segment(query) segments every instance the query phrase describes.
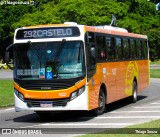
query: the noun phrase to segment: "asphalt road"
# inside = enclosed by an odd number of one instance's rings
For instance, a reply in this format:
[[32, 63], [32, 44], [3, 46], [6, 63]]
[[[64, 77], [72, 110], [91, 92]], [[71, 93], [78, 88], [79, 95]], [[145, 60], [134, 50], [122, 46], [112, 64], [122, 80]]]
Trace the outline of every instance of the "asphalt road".
[[[107, 112], [97, 117], [92, 116], [90, 113], [86, 112], [64, 112], [54, 113], [50, 116], [48, 116], [44, 119], [41, 119], [36, 113], [32, 112], [15, 112], [13, 108], [1, 109], [0, 112], [0, 129], [3, 128], [31, 128], [29, 129], [38, 128], [51, 128], [52, 132], [55, 131], [53, 135], [51, 136], [60, 137], [66, 137], [70, 136], [77, 135], [77, 132], [74, 133], [74, 130], [79, 129], [79, 134], [83, 134], [84, 128], [89, 128], [86, 130], [90, 130], [92, 128], [100, 128], [100, 130], [103, 130], [103, 128], [120, 128], [132, 125], [148, 122], [156, 119], [160, 119], [160, 80], [158, 79], [151, 79], [151, 83], [150, 87], [141, 92], [138, 97], [138, 102], [136, 103], [130, 103], [130, 99], [124, 99], [111, 104], [107, 105]], [[52, 134], [45, 134], [47, 135], [42, 135], [45, 136], [49, 136]], [[11, 136], [17, 137], [16, 133], [15, 135]], [[97, 131], [95, 130], [94, 130], [90, 132]], [[7, 136], [5, 135], [0, 135], [1, 136]]]
[[13, 79], [13, 71], [11, 70], [0, 70], [0, 79]]

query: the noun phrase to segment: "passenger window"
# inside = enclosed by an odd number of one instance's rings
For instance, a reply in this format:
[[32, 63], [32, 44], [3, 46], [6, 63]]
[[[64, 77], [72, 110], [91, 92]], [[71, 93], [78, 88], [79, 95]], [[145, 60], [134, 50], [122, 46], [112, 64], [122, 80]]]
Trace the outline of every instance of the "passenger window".
[[141, 44], [140, 40], [136, 40], [136, 49], [137, 55], [137, 59], [141, 59]]
[[103, 36], [96, 36], [96, 44], [97, 48], [96, 46], [97, 49], [97, 53], [98, 61], [102, 61], [106, 60], [106, 50], [105, 41], [105, 37]]
[[128, 39], [123, 39], [123, 47], [124, 59], [130, 59], [130, 51]]
[[110, 61], [115, 60], [115, 49], [114, 42], [114, 38], [108, 37], [106, 37], [106, 59]]
[[147, 59], [148, 58], [148, 54], [147, 41], [142, 41], [142, 46], [143, 52], [142, 50], [144, 58]]
[[131, 53], [131, 57], [132, 59], [136, 59], [136, 50], [135, 43], [133, 39], [130, 39], [130, 45]]
[[90, 43], [94, 43], [95, 41], [95, 34], [92, 32], [88, 32], [88, 42]]
[[122, 43], [121, 38], [115, 38], [115, 42], [116, 54], [116, 59], [118, 60], [122, 60], [123, 58], [122, 47]]

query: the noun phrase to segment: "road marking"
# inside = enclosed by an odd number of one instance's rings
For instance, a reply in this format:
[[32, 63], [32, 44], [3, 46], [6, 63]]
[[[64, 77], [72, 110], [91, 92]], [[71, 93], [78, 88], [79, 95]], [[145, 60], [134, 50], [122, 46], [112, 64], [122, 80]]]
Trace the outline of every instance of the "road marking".
[[156, 103], [150, 103], [153, 104], [160, 104], [159, 102], [154, 102]]
[[160, 116], [117, 116], [113, 117], [115, 116], [111, 117], [105, 116], [107, 117], [96, 117], [94, 118], [101, 119], [119, 119], [119, 118], [123, 119], [127, 119], [134, 118], [132, 119], [145, 118], [160, 118]]
[[[40, 124], [28, 126], [22, 127], [20, 128], [30, 128], [34, 127], [47, 126], [127, 126], [135, 124], [133, 123], [63, 123], [65, 124], [59, 123], [43, 123], [45, 124]], [[74, 128], [72, 127], [66, 127], [69, 128]]]
[[148, 106], [146, 107], [143, 106], [139, 107], [132, 107], [135, 108], [151, 108], [149, 109], [156, 108], [160, 108], [160, 106]]
[[108, 113], [156, 113], [160, 112], [160, 111], [115, 111], [111, 112]]
[[15, 108], [7, 108], [9, 109], [5, 109], [5, 111], [15, 110], [13, 109]]
[[40, 125], [47, 126], [52, 126], [50, 125], [55, 126], [110, 126], [108, 125], [115, 126], [125, 126], [135, 124], [133, 123], [68, 123], [64, 124], [56, 123], [44, 123], [46, 124], [42, 124]]

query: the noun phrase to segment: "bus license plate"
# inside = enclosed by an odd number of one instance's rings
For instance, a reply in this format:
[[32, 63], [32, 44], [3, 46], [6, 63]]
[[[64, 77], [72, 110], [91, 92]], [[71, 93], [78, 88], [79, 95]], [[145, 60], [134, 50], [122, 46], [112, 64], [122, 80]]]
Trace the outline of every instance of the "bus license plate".
[[52, 103], [50, 102], [41, 102], [40, 105], [40, 107], [52, 107]]

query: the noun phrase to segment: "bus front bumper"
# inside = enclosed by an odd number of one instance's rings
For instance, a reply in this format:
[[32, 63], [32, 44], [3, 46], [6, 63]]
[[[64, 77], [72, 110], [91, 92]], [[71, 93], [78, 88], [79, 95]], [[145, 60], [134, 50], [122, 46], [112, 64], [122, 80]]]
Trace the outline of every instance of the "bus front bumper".
[[65, 111], [70, 110], [88, 110], [88, 96], [87, 91], [84, 91], [83, 93], [74, 99], [67, 102], [68, 103], [64, 106], [56, 106], [48, 107], [49, 106], [42, 107], [29, 107], [26, 102], [24, 102], [17, 97], [18, 96], [14, 94], [15, 102], [15, 111], [25, 111], [23, 110], [30, 111], [61, 111], [65, 110], [63, 111], [67, 110]]

